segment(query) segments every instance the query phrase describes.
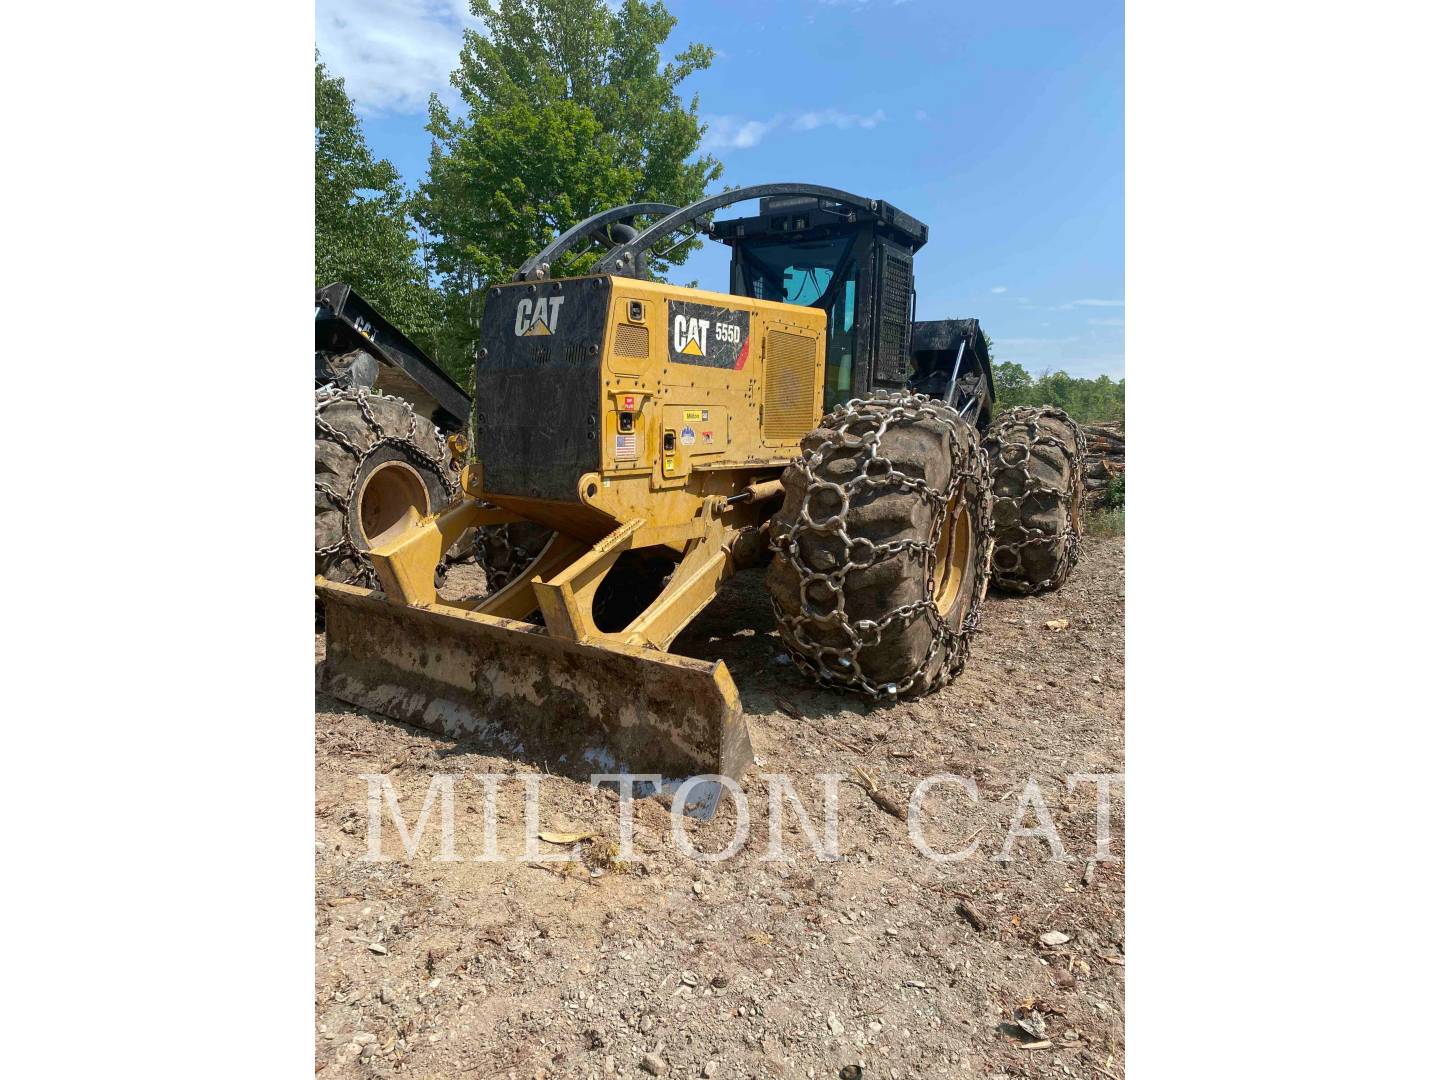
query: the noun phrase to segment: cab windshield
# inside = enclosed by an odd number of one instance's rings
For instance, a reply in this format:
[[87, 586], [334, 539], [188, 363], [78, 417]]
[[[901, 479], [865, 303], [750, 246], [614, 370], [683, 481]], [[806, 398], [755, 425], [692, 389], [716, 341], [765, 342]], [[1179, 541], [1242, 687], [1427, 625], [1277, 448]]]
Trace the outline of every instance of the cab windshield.
[[746, 245], [741, 258], [748, 295], [755, 298], [823, 308], [827, 311], [828, 333], [825, 385], [825, 409], [851, 397], [855, 332], [856, 263], [850, 258], [853, 236], [824, 240]]

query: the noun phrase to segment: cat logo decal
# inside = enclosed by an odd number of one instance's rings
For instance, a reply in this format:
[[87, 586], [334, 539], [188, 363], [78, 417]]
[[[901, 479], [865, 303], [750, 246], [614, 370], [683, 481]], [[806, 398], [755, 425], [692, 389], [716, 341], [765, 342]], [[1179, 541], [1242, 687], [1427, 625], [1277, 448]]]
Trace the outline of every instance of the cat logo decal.
[[521, 299], [517, 306], [514, 330], [516, 336], [541, 336], [552, 335], [557, 331], [561, 308], [565, 300], [565, 296], [558, 295], [547, 298], [543, 297], [533, 300], [529, 298]]

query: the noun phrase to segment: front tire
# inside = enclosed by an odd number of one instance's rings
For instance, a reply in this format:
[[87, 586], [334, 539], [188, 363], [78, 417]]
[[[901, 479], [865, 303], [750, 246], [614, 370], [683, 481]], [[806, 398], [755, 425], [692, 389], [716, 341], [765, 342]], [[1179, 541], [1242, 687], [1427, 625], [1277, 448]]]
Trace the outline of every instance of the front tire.
[[773, 560], [766, 580], [782, 641], [795, 664], [823, 686], [845, 689], [874, 698], [915, 698], [950, 682], [964, 667], [987, 587], [991, 529], [989, 476], [979, 435], [953, 408], [920, 394], [883, 392], [836, 407], [802, 443], [802, 454], [784, 471], [785, 502], [771, 522]]
[[418, 416], [406, 401], [357, 389], [343, 390], [327, 387], [316, 391], [315, 420], [315, 575], [342, 582], [376, 588], [378, 581], [366, 553], [415, 520], [438, 510], [454, 498], [458, 485], [443, 438], [431, 422]]
[[1057, 588], [1066, 581], [1076, 561], [1080, 545], [1085, 437], [1076, 423], [1059, 408], [1022, 406], [1005, 411], [992, 421], [985, 438], [995, 499], [995, 546], [992, 564], [993, 584], [1007, 591], [1026, 595]]

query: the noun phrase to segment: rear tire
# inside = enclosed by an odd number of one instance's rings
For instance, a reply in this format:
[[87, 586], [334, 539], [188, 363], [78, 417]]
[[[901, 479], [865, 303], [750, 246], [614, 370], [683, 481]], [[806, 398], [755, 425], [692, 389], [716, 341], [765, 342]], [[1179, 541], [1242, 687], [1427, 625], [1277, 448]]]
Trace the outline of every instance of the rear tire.
[[951, 407], [916, 393], [880, 393], [836, 407], [802, 443], [802, 454], [784, 471], [785, 502], [770, 523], [775, 557], [766, 579], [782, 642], [797, 665], [821, 685], [855, 691], [871, 697], [917, 697], [950, 682], [964, 668], [986, 591], [991, 530], [989, 476], [978, 432]]
[[444, 440], [432, 423], [418, 416], [406, 401], [361, 390], [337, 390], [331, 387], [315, 391], [315, 574], [336, 581], [376, 588], [378, 582], [366, 552], [412, 520], [412, 515], [425, 516], [448, 504], [459, 486]]
[[991, 569], [993, 584], [1012, 593], [1031, 594], [1060, 587], [1068, 577], [1077, 559], [1082, 533], [1081, 521], [1085, 438], [1079, 427], [1060, 408], [1027, 406], [1010, 409], [992, 420], [985, 437], [995, 501], [995, 544]]

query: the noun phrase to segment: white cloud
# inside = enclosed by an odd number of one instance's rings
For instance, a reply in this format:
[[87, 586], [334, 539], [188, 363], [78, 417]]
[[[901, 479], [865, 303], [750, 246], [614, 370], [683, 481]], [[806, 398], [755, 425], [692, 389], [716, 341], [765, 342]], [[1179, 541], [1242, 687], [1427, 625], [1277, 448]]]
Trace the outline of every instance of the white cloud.
[[1100, 375], [1107, 375], [1113, 380], [1125, 379], [1125, 359], [1122, 353], [1108, 355], [1079, 357], [1071, 355], [1063, 355], [1042, 361], [1022, 360], [1017, 361], [1034, 376], [1063, 371], [1075, 378], [1094, 378]]
[[792, 126], [795, 130], [807, 131], [826, 126], [831, 126], [841, 129], [856, 127], [867, 129], [873, 128], [886, 119], [884, 112], [879, 110], [867, 115], [848, 113], [830, 108], [820, 111], [808, 111], [795, 116]]
[[478, 29], [479, 23], [470, 14], [468, 0], [409, 0], [403, 4], [389, 0], [316, 0], [316, 45], [329, 71], [344, 78], [347, 91], [362, 113], [388, 112], [403, 113], [423, 111], [432, 91], [453, 102], [455, 94], [449, 85], [449, 75], [457, 66], [464, 28]]
[[1124, 307], [1124, 300], [1086, 299], [1079, 299], [1058, 306], [1055, 310], [1071, 310], [1078, 307]]
[[702, 151], [713, 149], [746, 149], [756, 145], [779, 123], [778, 118], [768, 121], [746, 120], [731, 115], [705, 118], [707, 129], [700, 145]]
[[887, 119], [882, 109], [868, 114], [849, 113], [833, 108], [795, 113], [780, 113], [767, 120], [756, 120], [730, 115], [704, 117], [707, 130], [699, 148], [703, 151], [753, 148], [771, 132], [782, 129], [800, 132], [812, 131], [824, 127], [832, 127], [843, 130], [852, 128], [871, 129]]
[[[863, 8], [869, 4], [870, 0], [817, 0], [821, 7], [844, 7]], [[913, 2], [913, 0], [891, 0], [891, 6], [899, 6]]]
[[1075, 343], [1081, 339], [1076, 336], [1059, 338], [1029, 338], [1025, 337], [1005, 338], [996, 338], [995, 342], [997, 346], [1018, 347], [1035, 347]]
[[1008, 291], [1008, 287], [1004, 286], [994, 286], [996, 287], [991, 287], [989, 291], [993, 294], [1002, 294]]
[[1124, 318], [1093, 318], [1087, 320], [1088, 324], [1093, 326], [1108, 327], [1123, 327], [1124, 323]]

